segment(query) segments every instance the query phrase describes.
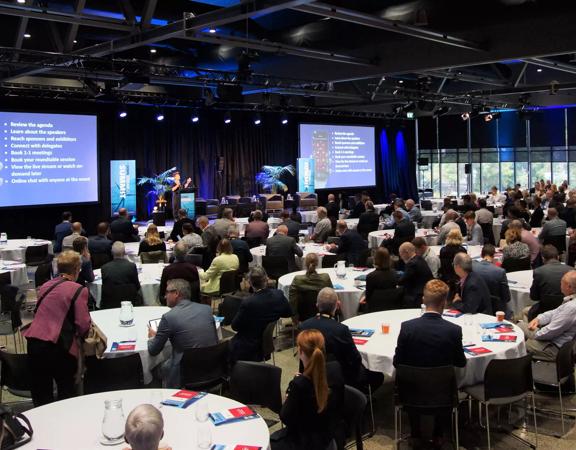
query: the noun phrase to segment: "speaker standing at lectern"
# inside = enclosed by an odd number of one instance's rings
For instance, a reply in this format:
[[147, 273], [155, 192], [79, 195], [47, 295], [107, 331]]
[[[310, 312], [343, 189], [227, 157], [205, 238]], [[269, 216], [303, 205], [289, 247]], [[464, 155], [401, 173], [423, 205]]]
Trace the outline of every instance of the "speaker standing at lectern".
[[172, 191], [172, 203], [173, 217], [176, 221], [178, 217], [178, 212], [180, 208], [180, 191], [182, 187], [181, 183], [181, 179], [180, 172], [176, 171], [173, 175], [173, 181], [174, 183], [171, 189]]

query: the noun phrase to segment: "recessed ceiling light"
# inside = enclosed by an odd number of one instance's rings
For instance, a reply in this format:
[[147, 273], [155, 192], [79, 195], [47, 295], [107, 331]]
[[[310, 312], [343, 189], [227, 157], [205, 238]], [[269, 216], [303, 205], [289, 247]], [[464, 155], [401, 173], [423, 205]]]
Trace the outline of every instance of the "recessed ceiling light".
[[73, 43], [76, 44], [77, 44], [78, 41], [77, 40], [73, 40]]
[[27, 38], [31, 38], [31, 35], [29, 33], [25, 33], [23, 36], [23, 37], [29, 39]]
[[209, 33], [213, 33], [212, 34], [216, 33], [217, 30], [213, 28], [210, 28], [209, 31]]
[[542, 72], [543, 69], [542, 68], [538, 68], [537, 71], [537, 72], [541, 73], [539, 72]]
[[157, 53], [157, 50], [153, 48], [151, 50], [150, 48], [150, 53], [154, 54]]
[[404, 81], [403, 80], [399, 80], [399, 82], [401, 85]]
[[21, 4], [25, 4], [26, 0], [17, 0], [17, 3]]

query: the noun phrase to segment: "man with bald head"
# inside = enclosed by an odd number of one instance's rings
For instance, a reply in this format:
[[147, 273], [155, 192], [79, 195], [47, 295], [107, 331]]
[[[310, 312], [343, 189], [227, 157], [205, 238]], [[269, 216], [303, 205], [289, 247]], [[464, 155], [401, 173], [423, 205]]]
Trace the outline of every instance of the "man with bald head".
[[441, 227], [439, 231], [438, 242], [439, 245], [444, 245], [447, 236], [451, 229], [460, 229], [460, 226], [456, 222], [459, 216], [457, 212], [453, 210], [448, 210], [444, 215], [446, 221]]
[[408, 213], [411, 222], [415, 222], [419, 223], [422, 222], [422, 215], [419, 207], [417, 207], [414, 200], [412, 199], [408, 199], [405, 203], [405, 207]]
[[337, 222], [336, 233], [340, 239], [339, 244], [329, 244], [327, 247], [329, 250], [345, 257], [348, 264], [352, 264], [356, 266], [366, 265], [366, 256], [368, 248], [367, 242], [363, 238], [356, 230], [349, 229], [345, 220], [340, 220]]
[[340, 364], [346, 384], [351, 385], [365, 391], [369, 384], [373, 391], [382, 384], [384, 377], [382, 373], [372, 372], [363, 367], [361, 358], [348, 327], [340, 323], [334, 318], [339, 302], [337, 294], [333, 288], [325, 287], [319, 291], [316, 304], [318, 311], [317, 316], [308, 319], [300, 324], [300, 330], [316, 329], [321, 332], [325, 340], [326, 354], [330, 355]]
[[538, 237], [539, 241], [544, 244], [548, 244], [550, 238], [564, 237], [565, 239], [567, 226], [566, 222], [558, 217], [558, 213], [556, 208], [548, 208], [546, 221], [542, 224], [542, 229]]
[[560, 348], [567, 342], [571, 342], [576, 335], [576, 300], [576, 271], [569, 271], [561, 278], [561, 290], [564, 297], [563, 303], [557, 308], [540, 314], [528, 324], [522, 321], [518, 324], [525, 334], [527, 351], [532, 355], [534, 359], [548, 361], [555, 361], [557, 355]]
[[454, 297], [452, 307], [462, 312], [471, 314], [482, 313], [490, 315], [494, 313], [492, 306], [491, 296], [490, 291], [482, 276], [478, 273], [473, 272], [473, 266], [471, 257], [465, 253], [457, 253], [454, 258], [453, 265], [455, 273], [460, 279], [459, 287], [460, 292]]
[[399, 255], [405, 264], [404, 272], [398, 281], [398, 285], [404, 286], [404, 303], [407, 308], [419, 308], [421, 304], [424, 287], [429, 280], [433, 279], [432, 273], [428, 265], [424, 259], [416, 254], [415, 246], [409, 242], [405, 242], [399, 246]]
[[81, 237], [82, 233], [82, 224], [79, 222], [74, 222], [72, 225], [72, 234], [69, 235], [63, 238], [62, 243], [62, 251], [69, 250], [73, 250], [73, 243], [76, 238]]
[[303, 257], [303, 251], [297, 244], [294, 238], [287, 236], [288, 228], [284, 225], [279, 225], [276, 231], [276, 234], [267, 240], [266, 245], [266, 256], [277, 256], [287, 259], [289, 272], [292, 272], [297, 270], [295, 259], [295, 255], [299, 257]]
[[110, 228], [112, 241], [129, 242], [139, 242], [138, 230], [131, 222], [126, 208], [120, 208], [118, 211], [118, 217], [110, 224]]

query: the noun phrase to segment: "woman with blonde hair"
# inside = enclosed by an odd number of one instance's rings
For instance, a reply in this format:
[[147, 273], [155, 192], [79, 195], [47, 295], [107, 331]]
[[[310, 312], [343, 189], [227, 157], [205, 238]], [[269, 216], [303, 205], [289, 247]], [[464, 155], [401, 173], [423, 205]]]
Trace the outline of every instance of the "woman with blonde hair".
[[343, 405], [344, 390], [339, 365], [335, 363], [326, 364], [324, 336], [317, 330], [303, 330], [298, 336], [297, 341], [298, 354], [304, 368], [303, 373], [298, 375], [290, 382], [280, 416], [285, 428], [271, 436], [271, 450], [285, 450], [289, 449], [310, 450], [325, 449], [334, 437], [335, 432], [338, 422], [339, 411]]
[[201, 292], [209, 295], [218, 293], [220, 290], [220, 280], [223, 273], [228, 271], [239, 270], [239, 260], [237, 255], [233, 253], [233, 247], [228, 239], [222, 239], [218, 244], [216, 251], [217, 255], [212, 262], [207, 271], [199, 274], [201, 282]]
[[450, 300], [456, 291], [456, 287], [459, 282], [459, 277], [455, 272], [453, 266], [454, 257], [458, 253], [467, 253], [467, 249], [462, 246], [463, 241], [463, 237], [459, 228], [454, 228], [449, 231], [446, 239], [445, 246], [441, 248], [439, 257], [440, 257], [441, 266], [440, 270], [441, 274], [440, 279], [449, 285], [450, 289], [450, 295]]
[[527, 244], [523, 243], [521, 240], [521, 231], [515, 228], [508, 228], [505, 234], [506, 245], [503, 249], [503, 262], [510, 258], [519, 259], [530, 258], [530, 249]]
[[155, 224], [150, 224], [147, 229], [144, 240], [141, 241], [139, 247], [139, 255], [144, 252], [161, 251], [166, 251], [166, 244], [160, 237], [158, 229]]
[[[307, 315], [303, 309], [303, 305], [300, 304], [302, 297], [302, 291], [313, 291], [317, 292], [326, 287], [332, 287], [332, 283], [329, 274], [325, 273], [318, 273], [316, 269], [319, 267], [319, 256], [315, 253], [308, 253], [304, 259], [304, 266], [306, 270], [305, 274], [295, 276], [289, 290], [289, 302], [293, 312], [293, 321], [296, 325], [300, 321], [305, 320], [315, 314], [315, 305]], [[306, 317], [300, 317], [299, 310], [303, 313]]]

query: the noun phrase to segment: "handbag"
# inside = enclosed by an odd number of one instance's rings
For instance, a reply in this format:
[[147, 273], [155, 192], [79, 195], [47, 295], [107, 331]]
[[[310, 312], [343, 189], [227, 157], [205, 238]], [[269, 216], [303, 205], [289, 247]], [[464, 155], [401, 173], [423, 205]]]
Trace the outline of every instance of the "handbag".
[[98, 326], [93, 323], [92, 322], [90, 328], [86, 336], [83, 340], [84, 341], [80, 340], [83, 356], [95, 356], [98, 358], [102, 358], [103, 354], [106, 349], [107, 345], [107, 337]]
[[9, 450], [18, 448], [31, 441], [33, 433], [33, 430], [28, 418], [21, 414], [12, 412], [9, 408], [3, 405], [0, 405], [0, 422], [1, 426], [0, 435], [0, 450]]

